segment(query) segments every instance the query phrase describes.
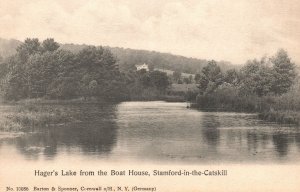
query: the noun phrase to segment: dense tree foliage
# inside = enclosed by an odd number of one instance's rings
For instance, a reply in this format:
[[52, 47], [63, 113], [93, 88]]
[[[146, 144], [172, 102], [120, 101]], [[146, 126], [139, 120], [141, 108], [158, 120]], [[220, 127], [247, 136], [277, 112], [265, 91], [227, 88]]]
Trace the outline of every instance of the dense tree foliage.
[[180, 81], [182, 77], [182, 75], [180, 71], [179, 70], [175, 70], [177, 71], [174, 71], [172, 75], [173, 79], [174, 82], [177, 83], [179, 82], [177, 81]]
[[42, 45], [43, 50], [41, 51], [47, 52], [45, 51], [49, 51], [51, 52], [56, 50], [60, 47], [58, 43], [53, 40], [55, 39], [51, 38], [47, 38], [49, 39], [44, 40], [42, 44]]
[[[207, 65], [208, 61], [204, 59], [189, 58], [187, 57], [175, 55], [167, 53], [162, 53], [153, 51], [139, 50], [130, 49], [126, 48], [112, 47], [105, 47], [103, 48], [110, 50], [113, 54], [116, 59], [121, 72], [127, 72], [134, 69], [136, 64], [148, 63], [150, 71], [156, 68], [161, 69], [166, 69], [174, 71], [178, 70], [183, 73], [189, 73], [191, 74], [200, 73], [202, 68]], [[4, 57], [10, 56], [16, 53], [16, 49], [22, 42], [15, 40], [6, 40], [0, 38], [0, 54]], [[88, 45], [68, 44], [61, 44], [59, 49], [68, 50], [75, 54], [76, 54], [83, 49], [88, 47]], [[233, 65], [229, 62], [223, 61], [219, 61], [218, 64], [222, 70], [227, 70], [233, 68], [237, 68], [238, 66]], [[51, 39], [44, 43], [50, 42], [50, 46], [43, 45], [50, 50], [56, 47], [55, 45], [51, 45]]]
[[[104, 47], [110, 50], [117, 59], [117, 63], [119, 66], [121, 72], [126, 72], [135, 69], [134, 65], [138, 64], [147, 63], [150, 70], [155, 68], [164, 69], [175, 71], [179, 71], [183, 73], [189, 73], [194, 74], [198, 72], [199, 73], [203, 67], [207, 65], [208, 61], [204, 59], [189, 58], [187, 57], [175, 55], [168, 53], [162, 53], [153, 51], [141, 50], [136, 50], [127, 48], [111, 47]], [[60, 46], [62, 49], [69, 50], [76, 53], [82, 49], [87, 47], [87, 45], [64, 44]], [[233, 65], [229, 62], [223, 61], [219, 61], [218, 64], [223, 70], [225, 70], [238, 67]]]
[[280, 49], [275, 56], [269, 59], [263, 58], [259, 61], [255, 59], [253, 60], [249, 60], [244, 67], [243, 67], [238, 71], [234, 69], [227, 70], [224, 74], [219, 67], [215, 61], [210, 61], [207, 66], [204, 67], [201, 74], [197, 75], [197, 82], [199, 82], [200, 94], [207, 94], [213, 91], [221, 85], [225, 83], [230, 84], [234, 86], [238, 89], [240, 94], [249, 95], [253, 95], [262, 96], [270, 94], [280, 95], [287, 92], [293, 84], [296, 77], [296, 71], [295, 66], [290, 60], [288, 56], [286, 51]]
[[[50, 38], [41, 42], [37, 39], [27, 39], [17, 47], [16, 52], [13, 56], [3, 58], [0, 62], [0, 66], [1, 94], [7, 99], [16, 100], [26, 98], [39, 98], [41, 97], [53, 99], [87, 98], [95, 98], [107, 100], [142, 99], [158, 98], [168, 92], [171, 82], [188, 84], [196, 82], [199, 87], [198, 101], [206, 104], [228, 102], [233, 103], [241, 97], [262, 97], [272, 95], [279, 96], [288, 92], [295, 82], [296, 74], [295, 66], [291, 61], [286, 51], [280, 49], [276, 55], [270, 58], [263, 58], [259, 60], [254, 59], [249, 61], [240, 69], [231, 69], [225, 70], [215, 61], [209, 61], [200, 65], [195, 64], [200, 61], [181, 57], [173, 56], [169, 54], [161, 54], [154, 52], [129, 50], [120, 48], [110, 49], [101, 47], [87, 46], [79, 46], [72, 45], [69, 47], [63, 46], [70, 50], [62, 49], [59, 44]], [[174, 73], [168, 77], [166, 73], [155, 70], [155, 67], [163, 67], [171, 65], [173, 61], [175, 66], [190, 62], [197, 67], [197, 71], [190, 65], [186, 66], [191, 67], [192, 73], [198, 72], [194, 77], [185, 75], [184, 71], [190, 71], [179, 67], [175, 67]], [[141, 62], [145, 62], [149, 64], [151, 69], [149, 72], [144, 70], [138, 71], [133, 67], [129, 68], [125, 71], [120, 70], [119, 64], [131, 66]], [[215, 101], [209, 102], [214, 97]], [[74, 52], [74, 47], [78, 48]], [[122, 56], [117, 58], [116, 55]]]
[[274, 78], [273, 74], [272, 73], [272, 69], [266, 65], [264, 60], [259, 61], [255, 60], [251, 61], [248, 61], [246, 65], [241, 69], [241, 89], [245, 95], [254, 94], [255, 94], [259, 96], [267, 95], [267, 94], [271, 93], [271, 88]]
[[290, 57], [289, 59], [287, 52], [281, 48], [273, 58], [271, 58], [271, 62], [273, 63], [273, 71], [274, 81], [272, 85], [271, 89], [275, 94], [279, 94], [280, 95], [287, 92], [289, 90], [293, 83], [296, 77], [295, 64], [291, 62]]
[[197, 84], [200, 80], [201, 78], [201, 75], [198, 73], [197, 73], [194, 78], [194, 80]]
[[222, 84], [223, 79], [223, 75], [220, 68], [215, 61], [211, 60], [213, 61], [208, 62], [207, 66], [203, 67], [202, 72], [202, 74], [199, 79], [199, 88], [201, 93], [208, 93], [212, 91], [218, 86], [221, 84]]
[[238, 84], [240, 79], [238, 71], [235, 69], [230, 69], [226, 71], [224, 75], [224, 82], [231, 84], [236, 85]]
[[141, 71], [132, 71], [128, 73], [124, 74], [126, 75], [126, 84], [129, 96], [130, 99], [137, 100], [147, 100], [158, 99], [165, 95], [170, 85], [170, 82], [168, 77], [166, 73], [159, 71], [150, 71], [148, 72], [144, 70], [139, 70]]
[[214, 108], [223, 108], [229, 110], [255, 111], [265, 109], [267, 105], [272, 106], [266, 101], [263, 100], [269, 96], [279, 96], [288, 92], [294, 84], [297, 76], [295, 66], [291, 61], [286, 51], [282, 50], [279, 50], [274, 57], [268, 58], [263, 57], [260, 61], [255, 59], [249, 61], [238, 71], [234, 69], [227, 70], [226, 72], [222, 72], [219, 66], [213, 61], [209, 62], [207, 66], [203, 68], [201, 73], [197, 77], [199, 84], [199, 93], [197, 97], [197, 102], [201, 107]]
[[76, 54], [70, 51], [59, 49], [59, 44], [52, 39], [47, 39], [42, 42], [35, 38], [33, 39], [27, 39], [17, 47], [17, 53], [3, 61], [0, 66], [1, 82], [1, 92], [5, 99], [16, 100], [27, 98], [69, 99], [82, 97], [86, 99], [91, 98], [95, 98], [105, 100], [123, 100], [149, 93], [159, 95], [165, 94], [170, 83], [167, 74], [159, 71], [151, 70], [150, 72], [144, 71], [130, 71], [126, 73], [121, 73], [117, 64], [117, 60], [110, 50], [100, 47], [88, 46], [80, 50]]
[[3, 94], [6, 99], [15, 99], [44, 97], [48, 98], [63, 99], [67, 99], [79, 97], [94, 97], [104, 99], [122, 99], [125, 93], [122, 76], [117, 67], [115, 58], [110, 51], [102, 48], [88, 47], [75, 54], [69, 51], [58, 49], [60, 45], [52, 39], [47, 39], [40, 43], [38, 39], [26, 39], [17, 49], [17, 54], [7, 59], [4, 64], [10, 69], [5, 72], [2, 83], [2, 90]]

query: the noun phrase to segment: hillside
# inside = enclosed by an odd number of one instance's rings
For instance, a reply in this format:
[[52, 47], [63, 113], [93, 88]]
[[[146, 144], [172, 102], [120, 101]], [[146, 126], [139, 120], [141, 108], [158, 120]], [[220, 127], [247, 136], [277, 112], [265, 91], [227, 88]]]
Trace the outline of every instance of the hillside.
[[[171, 53], [162, 53], [154, 51], [140, 50], [125, 48], [113, 47], [105, 46], [105, 48], [110, 49], [112, 53], [116, 56], [119, 67], [121, 71], [127, 71], [131, 69], [135, 69], [136, 64], [146, 63], [150, 65], [150, 67], [173, 71], [178, 70], [184, 73], [194, 74], [200, 72], [203, 66], [207, 65], [207, 60], [202, 59], [190, 58], [182, 56], [170, 54]], [[13, 39], [9, 40], [3, 39], [0, 38], [0, 56], [5, 57], [12, 55], [16, 52], [15, 50], [21, 42]], [[77, 53], [83, 48], [89, 45], [67, 44], [61, 44], [61, 49], [65, 49]], [[229, 62], [222, 61], [218, 63], [221, 68], [225, 70], [236, 67]]]
[[16, 49], [21, 43], [20, 41], [12, 39], [9, 40], [0, 38], [0, 56], [5, 58], [6, 57], [10, 56], [16, 53]]
[[[169, 70], [173, 71], [178, 70], [184, 73], [193, 74], [199, 73], [204, 66], [206, 66], [208, 61], [203, 59], [190, 58], [182, 56], [170, 54], [171, 53], [164, 53], [153, 51], [141, 50], [137, 50], [128, 48], [124, 48], [104, 46], [105, 48], [110, 49], [113, 54], [117, 57], [117, 62], [119, 66], [121, 71], [127, 71], [131, 69], [135, 69], [134, 65], [138, 64], [147, 63], [150, 67], [157, 68], [164, 70]], [[60, 46], [63, 49], [69, 50], [73, 52], [77, 52], [83, 48], [87, 46], [87, 45], [64, 44]], [[221, 61], [218, 63], [221, 68], [225, 70], [237, 67], [229, 62]]]

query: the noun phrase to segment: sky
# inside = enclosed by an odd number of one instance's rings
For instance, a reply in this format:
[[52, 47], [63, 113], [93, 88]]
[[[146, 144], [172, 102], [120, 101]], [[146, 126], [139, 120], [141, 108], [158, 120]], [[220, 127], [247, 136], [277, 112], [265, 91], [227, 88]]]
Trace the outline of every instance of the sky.
[[50, 37], [61, 43], [87, 44], [150, 50], [165, 52], [191, 57], [206, 59], [224, 60], [237, 64], [243, 64], [249, 59], [259, 58], [273, 55], [280, 48], [286, 49], [293, 61], [299, 64], [300, 60], [300, 0], [294, 0], [173, 0], [0, 0], [0, 38], [23, 40], [28, 37], [43, 39]]

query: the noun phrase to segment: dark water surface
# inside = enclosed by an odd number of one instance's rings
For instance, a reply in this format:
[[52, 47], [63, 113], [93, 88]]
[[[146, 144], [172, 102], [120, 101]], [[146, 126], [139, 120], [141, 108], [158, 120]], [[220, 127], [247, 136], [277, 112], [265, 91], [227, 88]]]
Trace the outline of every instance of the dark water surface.
[[[116, 105], [102, 105], [92, 104], [70, 105], [64, 107], [68, 109], [74, 120], [70, 123], [54, 125], [43, 127], [32, 127], [21, 133], [0, 132], [0, 156], [11, 155], [24, 161], [54, 161], [65, 157], [69, 159], [76, 158], [111, 161], [122, 161], [180, 163], [194, 163], [198, 164], [205, 163], [287, 163], [300, 162], [300, 129], [296, 127], [277, 125], [258, 120], [255, 114], [219, 112], [203, 112], [186, 108], [186, 103], [148, 102], [124, 102]], [[61, 107], [57, 105], [52, 107]]]

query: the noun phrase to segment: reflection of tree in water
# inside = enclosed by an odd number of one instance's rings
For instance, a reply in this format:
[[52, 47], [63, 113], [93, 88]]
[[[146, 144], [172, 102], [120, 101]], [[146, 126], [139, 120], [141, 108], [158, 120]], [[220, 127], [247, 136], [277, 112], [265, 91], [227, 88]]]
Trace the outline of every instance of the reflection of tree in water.
[[98, 121], [97, 123], [93, 123], [85, 124], [81, 123], [73, 126], [74, 127], [68, 127], [65, 131], [61, 132], [62, 131], [56, 131], [57, 135], [57, 138], [59, 138], [59, 142], [64, 145], [68, 148], [72, 147], [77, 146], [81, 147], [83, 153], [89, 153], [91, 152], [99, 154], [111, 152], [112, 145], [115, 143], [116, 137], [116, 124], [112, 121]]
[[259, 140], [256, 132], [249, 132], [251, 131], [247, 132], [247, 142], [248, 152], [249, 150], [252, 154], [253, 153], [257, 152], [258, 142]]
[[206, 116], [201, 119], [203, 119], [202, 124], [202, 131], [204, 138], [210, 146], [215, 147], [219, 144], [220, 134], [220, 130], [217, 128], [220, 126], [220, 122], [218, 121], [214, 115], [203, 115]]
[[37, 159], [41, 154], [50, 160], [56, 156], [59, 149], [64, 149], [70, 153], [74, 150], [79, 150], [83, 153], [88, 155], [92, 154], [97, 155], [101, 155], [109, 153], [116, 141], [116, 134], [117, 126], [115, 122], [115, 112], [113, 106], [106, 106], [106, 108], [94, 106], [80, 106], [74, 109], [75, 114], [69, 114], [74, 116], [74, 119], [79, 120], [78, 122], [74, 122], [66, 125], [53, 126], [45, 128], [36, 128], [39, 132], [27, 133], [20, 137], [8, 139], [7, 143], [15, 145], [20, 152], [28, 158], [33, 159]]
[[273, 142], [276, 150], [280, 156], [286, 156], [288, 152], [289, 143], [288, 136], [287, 134], [280, 133], [278, 134], [274, 134], [273, 137]]
[[295, 136], [295, 141], [298, 147], [299, 152], [300, 150], [300, 133], [297, 133]]
[[263, 133], [256, 131], [251, 131], [247, 132], [247, 141], [248, 151], [249, 151], [254, 154], [258, 153], [258, 149], [262, 150], [265, 149], [269, 140], [273, 141], [274, 147], [277, 152], [278, 152], [279, 156], [286, 156], [288, 152], [289, 142], [288, 136], [287, 134], [279, 133], [271, 133], [269, 134]]

